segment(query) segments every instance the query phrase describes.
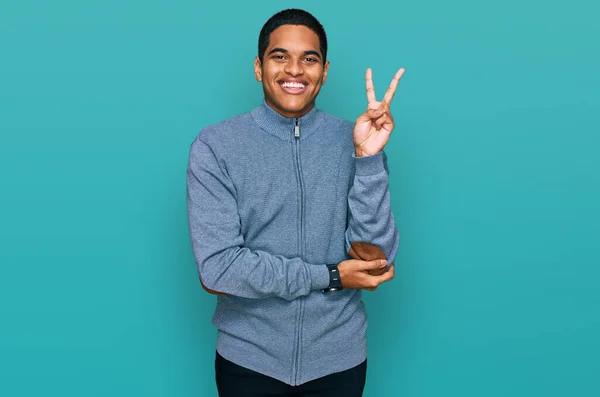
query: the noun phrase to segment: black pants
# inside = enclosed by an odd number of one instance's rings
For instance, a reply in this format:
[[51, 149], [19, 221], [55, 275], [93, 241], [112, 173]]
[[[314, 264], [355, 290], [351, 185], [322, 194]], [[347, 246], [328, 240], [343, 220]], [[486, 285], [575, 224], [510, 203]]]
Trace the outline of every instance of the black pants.
[[361, 397], [365, 385], [367, 364], [366, 360], [357, 366], [348, 370], [331, 374], [321, 378], [310, 381], [298, 386], [292, 386], [275, 379], [240, 366], [225, 359], [217, 351], [215, 362], [216, 380], [219, 397], [315, 397], [319, 396], [336, 397]]

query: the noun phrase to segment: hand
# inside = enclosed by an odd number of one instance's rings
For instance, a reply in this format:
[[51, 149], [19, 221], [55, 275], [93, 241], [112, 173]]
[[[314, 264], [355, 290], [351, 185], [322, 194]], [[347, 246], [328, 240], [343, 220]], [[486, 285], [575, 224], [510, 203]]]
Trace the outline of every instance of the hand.
[[387, 266], [387, 260], [362, 261], [362, 260], [351, 259], [343, 261], [338, 264], [338, 268], [343, 289], [364, 289], [372, 291], [375, 291], [380, 284], [381, 284], [394, 278], [394, 270], [393, 266], [387, 271], [380, 275], [373, 275], [369, 274], [370, 271], [381, 270], [385, 270]]
[[[378, 247], [373, 244], [364, 242], [352, 242], [350, 248], [348, 252], [352, 258], [361, 260], [366, 261], [372, 261], [378, 259], [386, 259], [384, 252]], [[382, 274], [389, 270], [385, 267], [381, 269], [368, 270], [368, 274], [377, 276]], [[393, 262], [390, 267], [394, 266]]]
[[389, 108], [399, 82], [405, 70], [404, 68], [399, 69], [393, 78], [391, 83], [386, 92], [382, 101], [377, 102], [372, 77], [372, 71], [369, 67], [366, 72], [366, 88], [368, 104], [367, 109], [363, 114], [358, 117], [355, 123], [353, 134], [353, 139], [356, 153], [356, 157], [371, 156], [381, 151], [385, 146], [394, 127], [394, 121]]

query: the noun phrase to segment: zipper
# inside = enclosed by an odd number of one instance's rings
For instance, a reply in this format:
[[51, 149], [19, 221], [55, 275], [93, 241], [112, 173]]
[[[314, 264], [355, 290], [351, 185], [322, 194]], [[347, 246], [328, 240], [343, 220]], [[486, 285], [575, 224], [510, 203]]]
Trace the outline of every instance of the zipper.
[[[304, 236], [305, 222], [304, 218], [305, 208], [304, 185], [300, 158], [300, 122], [298, 118], [296, 118], [294, 128], [294, 143], [297, 178], [299, 184], [300, 196], [300, 219], [299, 242], [299, 254], [303, 259], [305, 256], [305, 251]], [[295, 347], [295, 359], [292, 380], [294, 385], [297, 385], [300, 371], [300, 349], [302, 334], [302, 324], [304, 312], [304, 297], [300, 297], [298, 300], [300, 305], [299, 309]]]

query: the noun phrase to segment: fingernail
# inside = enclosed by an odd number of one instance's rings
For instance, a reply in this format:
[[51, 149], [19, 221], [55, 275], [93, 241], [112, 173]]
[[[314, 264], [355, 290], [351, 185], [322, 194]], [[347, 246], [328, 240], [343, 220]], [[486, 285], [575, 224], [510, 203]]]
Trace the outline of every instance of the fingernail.
[[387, 265], [387, 261], [385, 260], [381, 260], [381, 262], [380, 262], [382, 267], [386, 266]]

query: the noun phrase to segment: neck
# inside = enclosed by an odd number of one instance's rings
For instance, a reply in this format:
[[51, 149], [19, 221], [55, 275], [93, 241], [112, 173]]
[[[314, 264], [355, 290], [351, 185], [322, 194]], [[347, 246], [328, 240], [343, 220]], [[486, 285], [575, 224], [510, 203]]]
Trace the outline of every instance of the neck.
[[305, 112], [300, 112], [290, 115], [286, 115], [278, 111], [264, 100], [263, 103], [252, 111], [252, 115], [255, 121], [263, 130], [284, 140], [289, 141], [294, 139], [295, 127], [297, 123], [301, 125], [301, 139], [305, 139], [318, 131], [323, 121], [324, 114], [314, 106], [310, 108]]
[[310, 103], [304, 108], [296, 112], [288, 112], [282, 109], [272, 102], [265, 98], [264, 101], [269, 107], [282, 116], [288, 118], [301, 118], [307, 114], [313, 109], [315, 104], [314, 101]]

